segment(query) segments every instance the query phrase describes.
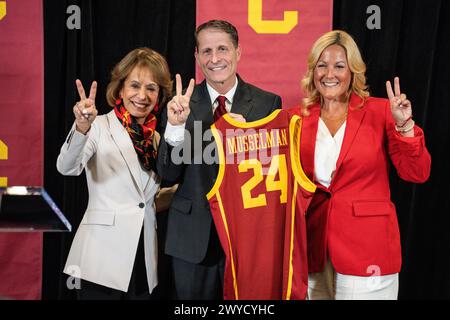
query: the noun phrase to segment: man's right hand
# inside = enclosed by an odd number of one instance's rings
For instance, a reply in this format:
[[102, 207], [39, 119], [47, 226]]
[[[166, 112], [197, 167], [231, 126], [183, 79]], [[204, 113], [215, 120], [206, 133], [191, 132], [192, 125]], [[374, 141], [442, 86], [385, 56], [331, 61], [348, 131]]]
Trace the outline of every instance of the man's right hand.
[[184, 95], [182, 93], [182, 82], [180, 74], [176, 74], [176, 95], [168, 103], [167, 108], [167, 112], [168, 120], [171, 125], [181, 125], [185, 123], [189, 115], [190, 111], [189, 102], [194, 89], [195, 83], [194, 79], [191, 79], [188, 87]]

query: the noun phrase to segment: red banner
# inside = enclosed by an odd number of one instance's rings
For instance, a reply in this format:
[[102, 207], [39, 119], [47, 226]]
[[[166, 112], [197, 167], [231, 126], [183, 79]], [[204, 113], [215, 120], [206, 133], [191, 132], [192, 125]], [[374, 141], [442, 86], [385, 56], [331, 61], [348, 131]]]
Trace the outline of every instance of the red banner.
[[[30, 185], [37, 186], [43, 186], [43, 84], [43, 9], [42, 0], [17, 0], [13, 1], [0, 1], [0, 109], [1, 113], [0, 122], [0, 186]], [[42, 267], [42, 234], [36, 233], [0, 233], [0, 298], [25, 299], [40, 299], [41, 295]]]
[[[238, 30], [242, 53], [238, 68], [238, 72], [245, 81], [256, 85], [266, 90], [279, 94], [283, 100], [283, 106], [290, 107], [300, 104], [301, 98], [300, 82], [306, 71], [307, 55], [314, 42], [318, 37], [332, 28], [332, 0], [227, 0], [225, 6], [222, 0], [197, 0], [197, 25], [212, 19], [222, 19], [231, 22]], [[201, 71], [197, 69], [197, 82], [203, 79]]]

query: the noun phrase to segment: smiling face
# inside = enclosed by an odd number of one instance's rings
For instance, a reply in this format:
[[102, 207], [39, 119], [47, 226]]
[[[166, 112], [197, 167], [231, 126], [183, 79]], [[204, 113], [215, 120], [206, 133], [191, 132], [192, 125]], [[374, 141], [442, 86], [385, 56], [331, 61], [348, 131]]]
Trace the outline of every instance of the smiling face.
[[122, 88], [120, 91], [120, 96], [123, 100], [124, 106], [131, 115], [134, 116], [139, 124], [143, 124], [147, 116], [153, 109], [156, 103], [158, 102], [159, 88], [158, 84], [154, 80], [151, 71], [147, 68], [139, 66], [136, 66], [131, 72], [125, 80]]
[[195, 54], [198, 63], [208, 83], [218, 92], [224, 94], [230, 90], [235, 83], [237, 65], [240, 59], [241, 51], [239, 46], [236, 48], [233, 43], [229, 34], [220, 30], [211, 28], [207, 28], [199, 32], [197, 39], [198, 45]]
[[346, 98], [346, 94], [350, 86], [352, 74], [349, 68], [345, 50], [339, 45], [332, 45], [324, 49], [314, 69], [314, 85], [324, 99], [324, 100], [335, 101], [344, 101]]

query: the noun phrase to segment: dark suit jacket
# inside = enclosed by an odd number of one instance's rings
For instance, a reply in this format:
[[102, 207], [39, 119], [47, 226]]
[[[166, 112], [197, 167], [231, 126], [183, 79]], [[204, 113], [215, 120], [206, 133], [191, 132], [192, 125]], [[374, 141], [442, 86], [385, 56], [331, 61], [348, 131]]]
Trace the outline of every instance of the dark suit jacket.
[[[166, 143], [163, 137], [159, 146], [157, 164], [158, 173], [164, 180], [180, 184], [174, 196], [168, 215], [167, 233], [165, 247], [165, 253], [192, 263], [200, 263], [205, 257], [208, 247], [211, 232], [216, 233], [206, 195], [214, 183], [218, 169], [217, 164], [205, 164], [202, 156], [203, 150], [213, 141], [203, 142], [197, 150], [192, 147], [193, 141], [185, 138], [185, 147], [191, 150], [191, 163], [175, 165], [170, 156], [172, 147]], [[233, 101], [231, 112], [243, 115], [247, 121], [255, 121], [268, 115], [281, 106], [281, 98], [273, 94], [246, 83], [238, 76], [238, 84]], [[190, 100], [190, 107], [191, 111], [186, 123], [186, 129], [194, 138], [194, 121], [201, 121], [202, 134], [209, 129], [213, 122], [212, 103], [206, 85], [206, 80], [201, 83], [196, 86]], [[163, 135], [167, 121], [167, 114], [165, 110], [161, 116], [162, 133]]]

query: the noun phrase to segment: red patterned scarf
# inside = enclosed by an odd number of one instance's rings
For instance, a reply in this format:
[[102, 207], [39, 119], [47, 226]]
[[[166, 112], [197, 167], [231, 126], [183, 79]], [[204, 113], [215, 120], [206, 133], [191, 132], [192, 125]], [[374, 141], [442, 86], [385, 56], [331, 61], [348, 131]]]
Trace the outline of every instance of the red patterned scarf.
[[[139, 160], [146, 170], [155, 170], [156, 151], [153, 145], [153, 138], [157, 122], [156, 116], [152, 113], [149, 114], [143, 124], [138, 124], [136, 120], [126, 109], [123, 104], [123, 99], [117, 99], [115, 109], [114, 107], [115, 114], [127, 131], [132, 141]], [[158, 109], [156, 105], [154, 109]]]

